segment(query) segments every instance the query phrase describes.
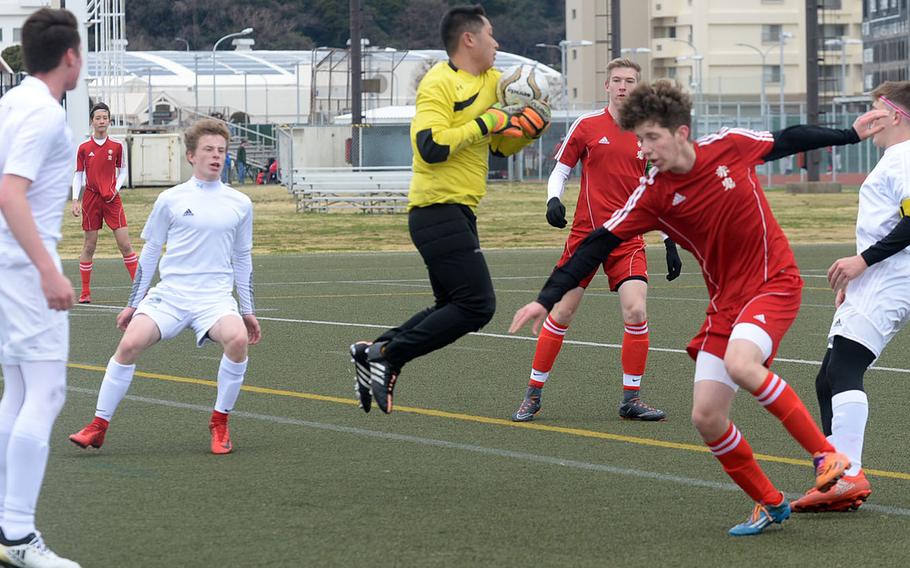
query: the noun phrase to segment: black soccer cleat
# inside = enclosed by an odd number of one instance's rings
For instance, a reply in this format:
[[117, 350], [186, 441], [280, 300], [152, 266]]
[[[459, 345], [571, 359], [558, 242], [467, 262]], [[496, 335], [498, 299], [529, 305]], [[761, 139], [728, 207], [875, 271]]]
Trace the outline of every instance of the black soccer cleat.
[[393, 407], [393, 391], [400, 371], [394, 368], [383, 356], [382, 351], [387, 342], [373, 343], [368, 350], [368, 356], [372, 396], [381, 410], [387, 414], [391, 414]]
[[629, 420], [648, 421], [661, 421], [666, 420], [666, 413], [643, 402], [638, 398], [633, 398], [619, 405], [619, 414], [621, 418]]
[[372, 405], [372, 397], [370, 379], [370, 367], [367, 355], [370, 343], [361, 341], [355, 343], [350, 346], [351, 361], [354, 365], [355, 375], [354, 390], [356, 399], [364, 412], [369, 413]]
[[542, 389], [530, 386], [528, 386], [524, 399], [517, 410], [511, 417], [512, 421], [519, 422], [524, 422], [531, 421], [541, 411], [541, 403]]

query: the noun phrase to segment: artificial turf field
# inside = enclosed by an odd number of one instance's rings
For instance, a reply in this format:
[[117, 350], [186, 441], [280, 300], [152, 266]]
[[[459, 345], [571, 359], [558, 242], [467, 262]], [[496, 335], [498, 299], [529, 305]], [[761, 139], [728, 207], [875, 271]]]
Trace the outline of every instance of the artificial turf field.
[[[50, 546], [88, 566], [585, 566], [656, 565], [674, 566], [791, 565], [834, 567], [905, 565], [910, 527], [910, 448], [907, 443], [908, 334], [899, 335], [866, 378], [871, 407], [864, 464], [875, 493], [856, 513], [797, 515], [759, 537], [733, 539], [725, 531], [748, 516], [752, 504], [728, 479], [700, 441], [689, 420], [694, 363], [681, 350], [701, 324], [706, 303], [704, 286], [693, 259], [684, 254], [684, 275], [670, 284], [663, 277], [662, 247], [652, 249], [649, 306], [652, 348], [643, 385], [644, 399], [669, 412], [663, 424], [619, 420], [621, 323], [617, 299], [600, 276], [591, 286], [543, 395], [543, 412], [528, 425], [508, 421], [524, 392], [534, 345], [530, 336], [508, 337], [506, 329], [516, 308], [533, 299], [559, 253], [555, 250], [487, 250], [497, 292], [498, 314], [484, 330], [406, 366], [397, 385], [395, 414], [364, 413], [355, 406], [348, 345], [401, 322], [433, 299], [417, 252], [255, 256], [256, 301], [265, 339], [253, 348], [245, 386], [232, 419], [233, 455], [210, 456], [207, 426], [220, 350], [212, 344], [197, 350], [188, 332], [147, 352], [101, 450], [80, 450], [65, 439], [91, 418], [104, 367], [119, 338], [113, 319], [128, 295], [127, 276], [119, 260], [96, 260], [92, 305], [73, 308], [68, 402], [56, 426], [38, 521]], [[833, 259], [851, 253], [848, 246], [795, 247], [806, 281], [801, 314], [781, 346], [774, 369], [793, 385], [815, 415], [814, 381], [834, 307], [822, 275]], [[793, 499], [814, 479], [806, 456], [775, 419], [745, 393], [738, 394], [733, 416], [773, 480]], [[78, 264], [68, 261], [64, 270], [77, 283]]]

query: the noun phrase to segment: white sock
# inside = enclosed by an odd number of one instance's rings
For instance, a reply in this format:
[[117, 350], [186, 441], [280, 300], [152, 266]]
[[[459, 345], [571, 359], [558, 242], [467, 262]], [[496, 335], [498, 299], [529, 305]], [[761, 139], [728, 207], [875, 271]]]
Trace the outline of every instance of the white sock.
[[545, 372], [536, 370], [532, 368], [530, 376], [530, 379], [541, 383], [545, 383], [549, 376], [549, 372]]
[[857, 475], [861, 469], [864, 438], [864, 432], [868, 416], [868, 400], [865, 392], [858, 390], [851, 390], [836, 394], [832, 398], [832, 434], [829, 439], [836, 449], [849, 457], [851, 461], [851, 466], [844, 474], [852, 476]]
[[35, 532], [35, 511], [48, 460], [50, 435], [55, 421], [65, 402], [66, 394], [66, 362], [56, 362], [23, 362], [19, 364], [25, 385], [25, 396], [7, 445], [6, 484], [2, 528], [7, 540], [17, 540]]
[[239, 363], [231, 361], [226, 355], [223, 355], [219, 368], [217, 379], [217, 395], [214, 410], [227, 414], [232, 411], [239, 395], [244, 380], [244, 376], [248, 363], [248, 358]]
[[4, 508], [4, 497], [6, 493], [7, 465], [8, 460], [7, 451], [11, 433], [23, 402], [25, 391], [24, 382], [19, 365], [3, 365], [2, 369], [4, 381], [3, 395], [0, 401], [0, 521], [2, 521]]
[[110, 421], [116, 410], [129, 388], [136, 368], [135, 364], [131, 365], [121, 365], [113, 357], [109, 360], [99, 393], [95, 416]]

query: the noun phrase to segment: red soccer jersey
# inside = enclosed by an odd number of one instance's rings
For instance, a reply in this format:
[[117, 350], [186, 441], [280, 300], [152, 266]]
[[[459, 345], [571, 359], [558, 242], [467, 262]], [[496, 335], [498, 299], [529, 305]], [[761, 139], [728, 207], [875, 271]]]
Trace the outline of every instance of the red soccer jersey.
[[116, 190], [117, 168], [121, 168], [123, 163], [123, 147], [122, 143], [108, 136], [103, 143], [99, 144], [92, 138], [82, 143], [78, 148], [76, 170], [85, 172], [86, 182], [85, 186], [86, 190], [93, 191], [100, 194], [104, 201], [109, 202], [116, 197]]
[[774, 139], [770, 133], [734, 128], [703, 137], [694, 144], [696, 159], [692, 170], [684, 174], [650, 171], [645, 182], [636, 189], [624, 207], [603, 225], [620, 238], [627, 239], [650, 230], [662, 230], [698, 259], [711, 299], [709, 310], [738, 308], [739, 304], [751, 298], [764, 283], [778, 276], [799, 277], [799, 271], [787, 239], [771, 211], [754, 169], [772, 149]]
[[622, 208], [631, 194], [640, 183], [645, 171], [645, 160], [635, 133], [621, 130], [607, 110], [605, 109], [581, 116], [574, 122], [556, 156], [559, 162], [569, 167], [574, 167], [580, 159], [583, 165], [580, 190], [572, 227], [589, 232], [601, 225], [618, 209]]

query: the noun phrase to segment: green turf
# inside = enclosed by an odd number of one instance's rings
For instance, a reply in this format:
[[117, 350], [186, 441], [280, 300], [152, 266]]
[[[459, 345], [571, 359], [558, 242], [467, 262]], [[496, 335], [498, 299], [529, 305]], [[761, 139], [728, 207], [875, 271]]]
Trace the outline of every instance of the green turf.
[[[232, 421], [235, 454], [219, 457], [208, 455], [207, 409], [215, 399], [213, 387], [137, 377], [129, 393], [149, 400], [126, 400], [118, 412], [102, 451], [80, 451], [65, 440], [91, 417], [101, 372], [71, 369], [69, 401], [56, 427], [45, 488], [39, 508], [39, 524], [51, 546], [89, 566], [608, 566], [653, 564], [672, 566], [793, 565], [819, 566], [898, 565], [906, 558], [904, 541], [910, 527], [910, 480], [870, 475], [874, 490], [869, 507], [852, 514], [801, 515], [757, 538], [731, 539], [725, 531], [748, 515], [749, 500], [730, 486], [715, 459], [705, 452], [468, 421], [466, 417], [508, 418], [523, 394], [534, 343], [528, 339], [473, 335], [407, 366], [397, 386], [396, 405], [463, 414], [462, 419], [402, 412], [365, 415], [351, 404], [245, 391], [240, 400]], [[257, 304], [264, 328], [264, 342], [252, 350], [247, 385], [352, 399], [352, 375], [346, 348], [355, 339], [370, 339], [432, 301], [418, 254], [407, 253], [256, 256]], [[621, 389], [619, 349], [566, 344], [544, 394], [544, 410], [536, 424], [702, 446], [689, 420], [693, 363], [678, 352], [652, 351], [643, 387], [647, 400], [668, 411], [670, 421], [654, 424], [623, 422], [615, 415]], [[652, 348], [681, 349], [700, 326], [705, 305], [703, 284], [691, 257], [685, 256], [684, 276], [670, 284], [662, 278], [660, 250], [654, 249], [649, 307]], [[118, 339], [113, 317], [129, 292], [122, 265], [113, 259], [96, 262], [92, 306], [73, 309], [71, 363], [104, 367]], [[904, 442], [907, 373], [871, 370], [867, 383], [871, 406], [865, 467], [908, 476], [910, 459]], [[821, 274], [834, 258], [851, 252], [845, 245], [797, 248], [807, 285], [802, 313], [780, 349], [780, 358], [816, 361], [822, 357], [833, 308]], [[482, 332], [503, 335], [515, 309], [532, 299], [559, 253], [555, 250], [493, 251], [487, 254], [497, 289], [498, 315]], [[196, 350], [188, 333], [151, 349], [139, 362], [139, 371], [212, 380], [221, 352], [214, 346]], [[592, 286], [567, 339], [614, 344], [622, 340], [618, 301], [599, 277]], [[747, 394], [739, 394], [733, 417], [758, 454], [804, 459], [802, 451]], [[763, 461], [770, 476], [794, 498], [813, 478], [807, 466]], [[793, 385], [814, 413], [814, 364], [780, 362], [774, 368]], [[908, 337], [900, 334], [877, 365], [905, 369]], [[76, 281], [79, 266], [69, 261], [65, 271]], [[167, 407], [156, 400], [202, 407]]]

